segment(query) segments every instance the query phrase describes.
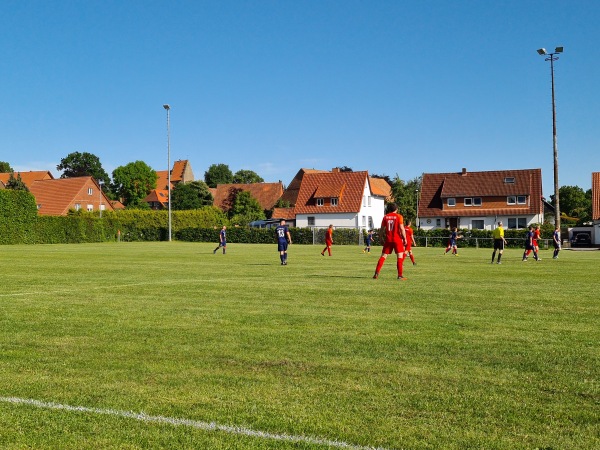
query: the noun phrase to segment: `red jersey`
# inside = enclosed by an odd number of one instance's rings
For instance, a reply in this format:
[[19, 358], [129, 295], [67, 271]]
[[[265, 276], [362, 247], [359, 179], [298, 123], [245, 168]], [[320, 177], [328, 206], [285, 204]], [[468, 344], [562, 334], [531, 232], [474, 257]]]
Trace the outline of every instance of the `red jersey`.
[[328, 228], [325, 233], [325, 239], [326, 243], [332, 243], [332, 234], [333, 230], [330, 228]]
[[540, 230], [538, 229], [534, 229], [533, 234], [533, 245], [537, 245], [538, 238], [539, 240], [541, 236]]
[[381, 227], [385, 229], [386, 236], [385, 243], [399, 243], [403, 242], [402, 238], [402, 234], [400, 229], [400, 225], [403, 225], [403, 218], [401, 214], [395, 213], [389, 213], [384, 216]]
[[413, 231], [411, 227], [410, 226], [406, 226], [405, 228], [406, 242], [406, 249], [409, 250], [411, 248], [413, 240]]

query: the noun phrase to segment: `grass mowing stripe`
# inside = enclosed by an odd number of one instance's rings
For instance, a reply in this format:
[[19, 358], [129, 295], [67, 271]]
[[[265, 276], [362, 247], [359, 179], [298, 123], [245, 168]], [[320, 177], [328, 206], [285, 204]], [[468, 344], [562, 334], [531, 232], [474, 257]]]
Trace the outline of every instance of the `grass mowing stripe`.
[[303, 443], [355, 450], [388, 450], [381, 447], [369, 447], [359, 446], [339, 441], [303, 436], [296, 436], [284, 434], [277, 434], [253, 430], [245, 427], [241, 427], [222, 425], [212, 422], [206, 422], [170, 417], [146, 415], [144, 412], [140, 413], [110, 409], [85, 407], [86, 406], [75, 406], [37, 400], [14, 397], [0, 397], [0, 402], [32, 406], [37, 408], [63, 410], [75, 412], [108, 415], [132, 419], [148, 423], [155, 423], [166, 424], [176, 426], [185, 426], [208, 431], [219, 431], [227, 433], [272, 440], [285, 441], [295, 443]]

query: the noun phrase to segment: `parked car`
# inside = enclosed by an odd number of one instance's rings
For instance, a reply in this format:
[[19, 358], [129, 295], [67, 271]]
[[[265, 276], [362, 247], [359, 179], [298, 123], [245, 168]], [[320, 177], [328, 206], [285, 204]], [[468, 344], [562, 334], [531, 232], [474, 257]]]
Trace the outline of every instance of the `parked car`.
[[573, 237], [572, 244], [574, 246], [578, 246], [582, 247], [591, 246], [592, 243], [591, 238], [591, 234], [586, 232], [579, 232]]

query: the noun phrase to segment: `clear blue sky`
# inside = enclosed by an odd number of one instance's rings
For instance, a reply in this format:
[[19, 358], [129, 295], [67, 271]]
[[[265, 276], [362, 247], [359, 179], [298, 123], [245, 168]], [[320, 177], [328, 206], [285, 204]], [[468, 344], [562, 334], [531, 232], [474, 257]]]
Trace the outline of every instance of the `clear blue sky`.
[[553, 166], [550, 64], [535, 52], [540, 47], [564, 46], [565, 50], [555, 65], [560, 184], [591, 188], [591, 171], [600, 171], [599, 125], [600, 113], [600, 1], [585, 1], [375, 1], [279, 0], [267, 1], [3, 0], [0, 4], [0, 82], [0, 160], [9, 162], [17, 170], [55, 170], [61, 158], [74, 151], [97, 154], [109, 175], [117, 167], [141, 159], [157, 170], [167, 169], [166, 113], [162, 104], [171, 104], [171, 161], [188, 158], [198, 179], [212, 163], [227, 163], [232, 170], [252, 169], [268, 181], [289, 182], [300, 167], [329, 169], [338, 165], [409, 180], [425, 172], [542, 168], [546, 198], [553, 192]]

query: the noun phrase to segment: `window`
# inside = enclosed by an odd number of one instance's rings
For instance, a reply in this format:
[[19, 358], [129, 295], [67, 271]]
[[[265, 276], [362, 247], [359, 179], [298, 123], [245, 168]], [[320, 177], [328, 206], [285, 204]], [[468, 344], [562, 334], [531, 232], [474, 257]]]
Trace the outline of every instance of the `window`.
[[363, 207], [366, 206], [367, 206], [367, 204], [366, 195], [363, 195]]
[[447, 206], [452, 207], [456, 206], [456, 199], [454, 198], [448, 198], [447, 201]]
[[481, 206], [482, 204], [482, 199], [479, 197], [475, 197], [473, 198], [465, 198], [464, 201], [464, 205], [467, 206]]
[[92, 204], [88, 204], [87, 206], [87, 210], [88, 212], [92, 212], [93, 210], [93, 206]]
[[313, 216], [308, 216], [307, 218], [308, 222], [308, 226], [314, 226], [315, 224], [315, 217]]
[[484, 228], [484, 220], [479, 220], [472, 220], [471, 228], [474, 229], [483, 230]]
[[372, 216], [369, 216], [368, 218], [369, 228], [372, 229], [374, 228], [374, 224]]
[[507, 199], [507, 203], [508, 205], [512, 205], [516, 204], [516, 197], [514, 196], [508, 196]]
[[37, 204], [37, 209], [39, 209], [43, 206], [41, 204]]
[[473, 198], [473, 206], [482, 206], [482, 199], [480, 197], [477, 197]]
[[515, 182], [515, 177], [505, 177], [504, 180], [505, 183], [508, 184], [514, 184]]
[[464, 198], [464, 206], [472, 206], [472, 198]]
[[81, 204], [77, 203], [76, 205], [75, 203], [75, 210], [78, 211], [81, 209]]
[[324, 199], [322, 198], [317, 198], [316, 201], [316, 205], [319, 206], [324, 206]]
[[526, 204], [526, 196], [517, 196], [517, 204]]
[[436, 227], [441, 227], [441, 219], [439, 218], [437, 219], [436, 220]]
[[523, 217], [519, 218], [510, 218], [509, 216], [508, 221], [508, 229], [522, 229], [527, 228], [527, 222], [526, 218]]
[[372, 200], [371, 196], [368, 196], [367, 199], [367, 203], [370, 208], [371, 206], [371, 200]]
[[338, 206], [338, 198], [332, 198], [331, 201], [331, 206]]
[[362, 226], [365, 227], [366, 227], [367, 222], [366, 221], [366, 216], [362, 216]]
[[88, 195], [92, 195], [93, 194], [93, 190], [92, 188], [88, 188]]

